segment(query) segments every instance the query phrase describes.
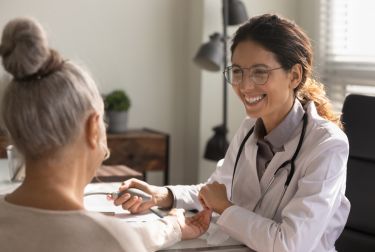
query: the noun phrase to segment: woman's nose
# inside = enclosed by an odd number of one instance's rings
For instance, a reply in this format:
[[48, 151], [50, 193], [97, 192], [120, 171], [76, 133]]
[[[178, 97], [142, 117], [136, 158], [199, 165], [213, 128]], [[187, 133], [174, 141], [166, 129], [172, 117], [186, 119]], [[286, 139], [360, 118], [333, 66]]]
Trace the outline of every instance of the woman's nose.
[[254, 89], [256, 85], [253, 81], [249, 75], [244, 75], [241, 83], [239, 83], [239, 87], [242, 89]]

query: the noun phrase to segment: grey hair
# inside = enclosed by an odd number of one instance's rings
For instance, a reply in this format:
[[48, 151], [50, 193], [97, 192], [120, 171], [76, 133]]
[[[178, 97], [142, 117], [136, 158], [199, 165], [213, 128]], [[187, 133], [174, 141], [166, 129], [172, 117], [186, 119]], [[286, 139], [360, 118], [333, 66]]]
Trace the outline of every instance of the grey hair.
[[4, 28], [0, 51], [3, 61], [3, 66], [14, 78], [9, 84], [5, 91], [2, 103], [2, 115], [5, 127], [9, 134], [13, 143], [25, 157], [36, 158], [49, 152], [55, 151], [71, 142], [83, 129], [85, 120], [90, 112], [96, 111], [102, 116], [104, 109], [103, 101], [91, 75], [73, 62], [63, 60], [57, 52], [48, 48], [45, 33], [38, 22], [29, 18], [19, 18], [9, 22]]

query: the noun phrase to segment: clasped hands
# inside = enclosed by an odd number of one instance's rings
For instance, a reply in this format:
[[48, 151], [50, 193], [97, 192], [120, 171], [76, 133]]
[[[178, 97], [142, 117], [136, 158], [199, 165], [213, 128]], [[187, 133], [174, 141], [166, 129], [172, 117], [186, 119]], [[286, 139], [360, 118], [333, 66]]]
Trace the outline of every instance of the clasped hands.
[[218, 213], [222, 214], [223, 211], [234, 204], [228, 200], [226, 189], [226, 186], [215, 181], [211, 184], [207, 184], [201, 188], [200, 192], [198, 197], [200, 202], [204, 209], [208, 209]]

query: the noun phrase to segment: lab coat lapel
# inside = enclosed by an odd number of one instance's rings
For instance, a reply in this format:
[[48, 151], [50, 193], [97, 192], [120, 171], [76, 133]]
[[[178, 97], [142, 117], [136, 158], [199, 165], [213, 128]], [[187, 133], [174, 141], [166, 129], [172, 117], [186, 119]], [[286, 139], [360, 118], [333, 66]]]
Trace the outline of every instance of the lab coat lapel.
[[256, 193], [252, 196], [258, 200], [261, 196], [261, 191], [258, 174], [257, 169], [257, 163], [256, 161], [258, 149], [257, 142], [256, 144], [257, 140], [254, 133], [252, 135], [250, 141], [249, 140], [250, 148], [247, 148], [248, 154], [247, 156], [251, 159], [249, 159], [251, 166], [250, 173], [251, 181], [255, 186], [251, 186], [255, 188], [254, 189], [253, 193]]
[[257, 173], [256, 164], [256, 159], [258, 147], [256, 143], [256, 139], [253, 133], [249, 138], [246, 144], [240, 159], [236, 170], [235, 181], [233, 192], [233, 202], [238, 205], [246, 208], [252, 210], [255, 206], [261, 195], [259, 180]]

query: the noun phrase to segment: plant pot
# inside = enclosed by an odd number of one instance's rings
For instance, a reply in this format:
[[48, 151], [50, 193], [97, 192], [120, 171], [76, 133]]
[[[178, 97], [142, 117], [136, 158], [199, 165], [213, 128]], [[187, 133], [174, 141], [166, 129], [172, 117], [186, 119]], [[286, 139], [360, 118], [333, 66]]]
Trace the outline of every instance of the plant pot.
[[128, 116], [128, 112], [126, 111], [107, 111], [108, 123], [108, 132], [113, 133], [121, 133], [126, 131], [127, 129]]

